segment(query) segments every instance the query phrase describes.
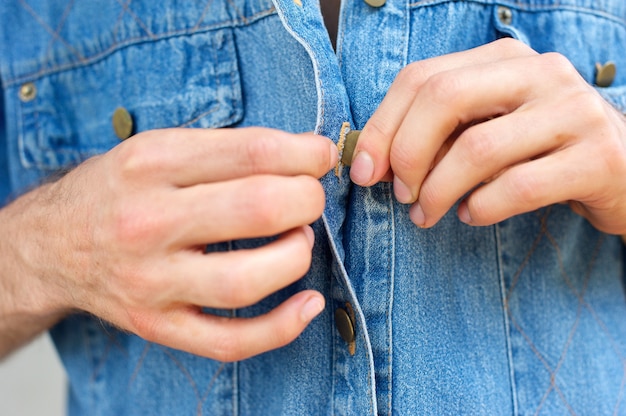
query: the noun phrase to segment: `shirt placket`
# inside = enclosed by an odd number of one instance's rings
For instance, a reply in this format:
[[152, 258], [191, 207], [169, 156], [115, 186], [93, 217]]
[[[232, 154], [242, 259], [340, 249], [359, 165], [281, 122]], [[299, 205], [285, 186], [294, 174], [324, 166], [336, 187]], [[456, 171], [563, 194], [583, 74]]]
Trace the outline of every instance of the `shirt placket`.
[[[332, 396], [331, 413], [339, 415], [376, 415], [377, 411], [374, 369], [372, 351], [364, 316], [344, 265], [345, 253], [343, 242], [343, 232], [348, 206], [348, 198], [351, 187], [348, 170], [340, 165], [320, 180], [326, 191], [326, 205], [322, 219], [333, 256], [330, 272], [332, 280], [327, 307], [346, 312], [349, 319], [345, 322], [354, 334], [353, 342], [346, 342], [339, 330], [334, 330], [333, 343]], [[307, 0], [274, 0], [279, 15], [285, 27], [303, 46], [311, 58], [313, 65], [318, 97], [316, 133], [330, 138], [339, 145], [346, 132], [354, 128], [348, 96], [342, 78], [337, 59], [324, 26], [318, 2]]]

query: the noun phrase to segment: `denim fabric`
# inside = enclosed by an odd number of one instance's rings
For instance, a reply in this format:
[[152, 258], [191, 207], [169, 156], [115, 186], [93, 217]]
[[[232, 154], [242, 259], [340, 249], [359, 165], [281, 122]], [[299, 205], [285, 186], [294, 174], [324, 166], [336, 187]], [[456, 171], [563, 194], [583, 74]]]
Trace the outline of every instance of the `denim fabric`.
[[[488, 227], [466, 227], [451, 213], [432, 229], [420, 230], [409, 221], [407, 207], [395, 202], [389, 183], [365, 189], [350, 184], [347, 167], [322, 178], [328, 199], [324, 217], [313, 226], [317, 235], [312, 269], [301, 281], [248, 309], [215, 312], [235, 317], [262, 314], [301, 288], [315, 288], [325, 294], [328, 307], [292, 345], [237, 363], [225, 364], [151, 344], [87, 316], [72, 316], [51, 331], [70, 377], [70, 415], [239, 414], [243, 415], [492, 414], [626, 414], [626, 312], [622, 246], [618, 238], [601, 234], [565, 206], [553, 206]], [[379, 104], [398, 71], [409, 62], [466, 49], [510, 35], [541, 52], [558, 51], [569, 58], [585, 80], [593, 84], [596, 64], [614, 60], [618, 69], [614, 85], [598, 91], [622, 112], [626, 112], [626, 3], [621, 0], [414, 1], [390, 0], [377, 10], [358, 0], [342, 2], [336, 54], [323, 26], [318, 3], [310, 0], [111, 1], [7, 0], [0, 3], [0, 68], [4, 112], [0, 132], [0, 192], [17, 194], [54, 174], [118, 144], [110, 118], [119, 105], [131, 111], [137, 131], [170, 126], [211, 127], [262, 125], [296, 132], [313, 130], [338, 141], [343, 124], [361, 129]], [[348, 305], [354, 312], [356, 338], [353, 354], [334, 328], [333, 310]], [[27, 102], [19, 99], [20, 86], [31, 81], [37, 88], [37, 97]], [[263, 240], [219, 244], [208, 250], [235, 249], [263, 244]], [[498, 11], [503, 6], [511, 10], [511, 22], [501, 22]]]

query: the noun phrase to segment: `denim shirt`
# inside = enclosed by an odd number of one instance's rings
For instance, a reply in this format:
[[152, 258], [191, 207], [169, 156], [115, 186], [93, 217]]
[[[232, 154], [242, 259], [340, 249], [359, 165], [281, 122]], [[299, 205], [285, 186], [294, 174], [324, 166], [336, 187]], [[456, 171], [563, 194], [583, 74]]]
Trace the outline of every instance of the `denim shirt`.
[[[418, 229], [409, 220], [407, 206], [395, 202], [389, 183], [363, 188], [350, 183], [348, 167], [340, 167], [321, 179], [328, 198], [323, 218], [313, 225], [317, 235], [312, 268], [302, 280], [250, 308], [210, 313], [244, 317], [266, 312], [297, 291], [307, 287], [321, 291], [327, 299], [326, 309], [293, 344], [238, 363], [222, 363], [152, 344], [85, 315], [71, 316], [51, 331], [70, 379], [69, 413], [73, 415], [179, 415], [572, 414], [626, 414], [626, 313], [622, 247], [618, 238], [602, 234], [566, 206], [552, 206], [487, 227], [464, 226], [452, 212], [432, 229]], [[111, 120], [116, 107], [125, 107], [133, 117], [135, 132], [174, 126], [202, 128], [261, 125], [297, 132], [313, 130], [338, 141], [343, 130], [362, 128], [382, 100], [399, 70], [410, 62], [475, 47], [505, 36], [517, 38], [539, 52], [556, 51], [568, 57], [584, 79], [593, 85], [597, 63], [615, 62], [618, 71], [612, 86], [597, 90], [619, 110], [626, 113], [626, 3], [622, 0], [387, 0], [383, 7], [373, 8], [361, 0], [342, 2], [336, 53], [332, 48], [316, 0], [113, 1], [3, 0], [0, 4], [0, 76], [3, 92], [0, 107], [0, 198], [6, 201], [49, 177], [118, 144]], [[334, 313], [338, 309], [352, 318], [356, 340], [347, 345], [335, 327]], [[209, 251], [255, 247], [264, 241], [234, 241], [209, 247]]]

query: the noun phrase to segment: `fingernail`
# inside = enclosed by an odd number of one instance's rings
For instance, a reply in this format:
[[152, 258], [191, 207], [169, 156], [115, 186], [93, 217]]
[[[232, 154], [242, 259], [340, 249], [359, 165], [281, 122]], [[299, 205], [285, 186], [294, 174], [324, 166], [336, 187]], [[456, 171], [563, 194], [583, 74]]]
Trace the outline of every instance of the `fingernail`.
[[419, 227], [424, 227], [425, 225], [425, 216], [423, 211], [419, 203], [419, 202], [413, 205], [410, 209], [409, 214], [411, 221]]
[[315, 240], [315, 235], [313, 229], [309, 226], [304, 226], [304, 231], [307, 238], [309, 242], [311, 248], [313, 248]]
[[303, 306], [300, 315], [302, 322], [308, 323], [323, 311], [324, 307], [324, 303], [319, 297], [315, 296], [308, 299]]
[[364, 151], [359, 151], [352, 162], [350, 173], [351, 180], [358, 185], [367, 185], [371, 180], [373, 176], [374, 172], [374, 162], [372, 158], [368, 153]]
[[472, 219], [468, 208], [467, 203], [463, 202], [459, 205], [458, 212], [458, 218], [464, 223], [470, 225], [472, 224]]
[[406, 204], [411, 203], [415, 200], [412, 193], [408, 186], [397, 176], [394, 177], [393, 185], [394, 193], [398, 202]]
[[336, 144], [331, 141], [330, 146], [330, 164], [329, 169], [331, 169], [336, 166], [339, 160], [338, 149], [336, 145]]

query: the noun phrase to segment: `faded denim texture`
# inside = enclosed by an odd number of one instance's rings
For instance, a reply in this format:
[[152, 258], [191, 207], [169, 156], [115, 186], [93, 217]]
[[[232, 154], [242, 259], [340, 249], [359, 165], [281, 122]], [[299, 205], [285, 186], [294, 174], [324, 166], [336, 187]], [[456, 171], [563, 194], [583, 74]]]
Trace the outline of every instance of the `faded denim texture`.
[[[417, 229], [409, 220], [407, 207], [395, 202], [389, 183], [366, 189], [351, 185], [346, 168], [322, 178], [328, 196], [324, 218], [314, 225], [317, 236], [312, 270], [299, 282], [251, 308], [221, 313], [247, 317], [265, 312], [299, 289], [314, 288], [325, 294], [328, 307], [295, 342], [286, 347], [239, 363], [224, 364], [155, 345], [111, 328], [88, 316], [71, 317], [51, 331], [70, 377], [70, 415], [190, 415], [547, 414], [625, 414], [626, 302], [624, 291], [622, 245], [618, 238], [601, 234], [565, 206], [553, 206], [488, 227], [475, 228], [461, 224], [452, 212], [431, 230]], [[336, 55], [325, 31], [317, 2], [310, 0], [107, 1], [3, 0], [0, 4], [0, 72], [3, 94], [0, 103], [0, 196], [3, 200], [118, 144], [111, 122], [114, 109], [122, 105], [133, 115], [137, 132], [156, 128], [182, 126], [206, 128], [259, 125], [299, 132], [312, 130], [337, 140], [343, 122], [361, 129], [381, 101], [398, 71], [409, 62], [475, 47], [508, 35], [522, 40], [539, 52], [558, 51], [569, 58], [587, 82], [593, 83], [596, 62], [615, 61], [618, 70], [614, 85], [599, 91], [621, 111], [626, 112], [626, 2], [619, 0], [416, 1], [392, 0], [375, 10], [360, 0], [342, 2]], [[355, 309], [356, 353], [352, 355], [334, 327], [333, 312], [348, 303]], [[20, 86], [31, 81], [38, 90], [34, 100], [19, 100]], [[234, 249], [262, 243], [246, 241], [217, 245], [210, 250]], [[511, 23], [503, 24], [497, 14], [501, 5], [511, 9]]]

